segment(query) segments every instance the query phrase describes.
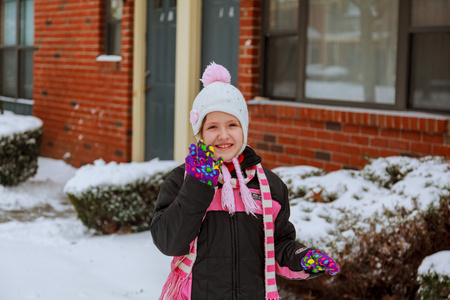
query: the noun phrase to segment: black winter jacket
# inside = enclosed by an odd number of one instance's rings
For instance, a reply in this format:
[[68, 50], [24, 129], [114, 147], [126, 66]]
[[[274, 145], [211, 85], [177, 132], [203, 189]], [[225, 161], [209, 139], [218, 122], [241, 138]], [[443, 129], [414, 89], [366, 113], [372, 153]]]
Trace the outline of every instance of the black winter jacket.
[[[215, 189], [201, 182], [189, 175], [185, 176], [184, 164], [171, 171], [161, 188], [157, 201], [151, 228], [151, 233], [155, 244], [162, 253], [169, 256], [181, 256], [189, 253], [190, 244], [198, 235], [197, 256], [192, 273], [192, 288], [191, 299], [199, 300], [206, 299], [265, 299], [264, 262], [264, 237], [262, 215], [255, 216], [240, 212], [230, 215], [228, 211], [207, 211], [215, 194]], [[306, 253], [307, 248], [296, 241], [295, 227], [288, 221], [290, 212], [287, 187], [278, 176], [268, 169], [264, 169], [270, 188], [273, 200], [279, 203], [281, 207], [274, 223], [275, 227], [274, 234], [276, 263], [285, 270], [296, 272], [302, 271], [301, 260]], [[259, 163], [262, 159], [248, 146], [244, 151], [244, 159], [240, 165], [242, 170]], [[249, 189], [259, 189], [259, 183], [256, 176], [247, 185]], [[236, 177], [235, 171], [231, 171], [232, 177]], [[289, 277], [285, 271], [283, 276]]]

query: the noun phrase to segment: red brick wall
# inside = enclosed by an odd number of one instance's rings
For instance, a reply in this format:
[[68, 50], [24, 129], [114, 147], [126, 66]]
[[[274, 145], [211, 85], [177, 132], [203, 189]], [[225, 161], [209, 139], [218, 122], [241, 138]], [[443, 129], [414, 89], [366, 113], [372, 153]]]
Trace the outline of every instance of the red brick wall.
[[430, 114], [404, 113], [397, 114], [387, 111], [364, 110], [354, 111], [344, 110], [331, 107], [304, 107], [275, 102], [275, 104], [249, 104], [250, 119], [249, 136], [249, 143], [263, 158], [264, 164], [270, 168], [293, 165], [310, 165], [330, 171], [345, 168], [360, 168], [367, 163], [364, 157], [381, 157], [403, 155], [418, 157], [429, 155], [445, 156], [450, 160], [450, 118], [436, 117]]
[[252, 99], [259, 91], [260, 57], [261, 29], [261, 0], [241, 0], [240, 7], [240, 15], [239, 50], [238, 86], [245, 99]]
[[96, 58], [105, 52], [105, 28], [104, 21], [105, 1], [49, 0], [47, 1], [35, 1], [35, 44], [37, 48], [34, 55], [34, 115], [44, 121], [44, 135], [41, 150], [43, 156], [60, 159], [67, 153], [71, 155], [69, 161], [74, 167], [102, 158], [106, 161], [129, 161], [131, 156], [131, 126], [133, 19], [133, 1], [124, 2], [122, 26], [122, 62], [97, 62]]

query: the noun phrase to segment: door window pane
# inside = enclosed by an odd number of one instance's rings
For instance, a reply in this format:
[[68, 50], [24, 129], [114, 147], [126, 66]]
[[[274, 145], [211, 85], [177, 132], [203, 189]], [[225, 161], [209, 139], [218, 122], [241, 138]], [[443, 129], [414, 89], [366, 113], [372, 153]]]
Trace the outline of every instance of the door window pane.
[[20, 13], [20, 44], [24, 46], [32, 46], [34, 42], [34, 0], [26, 0], [21, 2]]
[[155, 3], [155, 9], [162, 9], [163, 7], [163, 0], [155, 0], [154, 5]]
[[2, 9], [3, 15], [2, 17], [3, 21], [2, 36], [3, 34], [2, 44], [5, 46], [9, 46], [16, 45], [16, 37], [17, 33], [16, 29], [17, 19], [17, 5], [15, 0], [4, 0]]
[[450, 26], [450, 0], [412, 0], [411, 18], [411, 22], [413, 26]]
[[298, 10], [299, 0], [270, 0], [269, 7], [269, 30], [297, 30], [298, 22]]
[[19, 98], [32, 99], [33, 97], [33, 50], [24, 50], [20, 52], [20, 72], [19, 93]]
[[362, 0], [357, 2], [350, 0], [334, 1], [311, 0], [309, 7], [309, 21], [307, 39], [306, 94], [307, 98], [395, 104], [395, 87], [398, 11], [398, 0]]
[[122, 18], [122, 8], [123, 10], [122, 1], [124, 0], [110, 0], [110, 19], [120, 21]]
[[291, 37], [274, 37], [268, 40], [268, 61], [266, 93], [272, 97], [279, 98], [295, 98], [296, 94], [297, 81], [298, 77], [297, 67], [298, 65], [298, 38], [296, 35]]
[[11, 50], [4, 50], [0, 52], [0, 62], [1, 70], [0, 83], [1, 95], [8, 97], [15, 97], [16, 91], [16, 55], [15, 51]]
[[446, 33], [414, 34], [412, 38], [411, 78], [411, 90], [412, 106], [415, 108], [421, 108], [425, 109], [450, 111], [450, 35]]

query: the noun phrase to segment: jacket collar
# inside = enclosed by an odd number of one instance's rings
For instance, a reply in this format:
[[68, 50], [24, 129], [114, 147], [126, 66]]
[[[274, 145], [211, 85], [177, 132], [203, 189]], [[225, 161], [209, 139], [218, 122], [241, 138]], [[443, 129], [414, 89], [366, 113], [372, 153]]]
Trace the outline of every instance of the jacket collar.
[[245, 169], [256, 165], [260, 163], [261, 163], [262, 160], [260, 156], [256, 154], [256, 153], [251, 147], [247, 146], [246, 147], [243, 152], [244, 158], [242, 162], [240, 164], [242, 170], [246, 170]]

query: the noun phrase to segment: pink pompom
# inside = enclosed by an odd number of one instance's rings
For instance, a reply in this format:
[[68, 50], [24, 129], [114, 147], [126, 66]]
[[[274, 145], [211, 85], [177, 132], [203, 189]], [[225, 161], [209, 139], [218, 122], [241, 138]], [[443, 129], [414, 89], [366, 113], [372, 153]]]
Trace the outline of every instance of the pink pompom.
[[230, 84], [231, 80], [231, 76], [229, 72], [226, 68], [221, 65], [212, 62], [205, 70], [203, 74], [202, 79], [200, 79], [205, 87], [210, 84], [217, 81], [225, 83]]

